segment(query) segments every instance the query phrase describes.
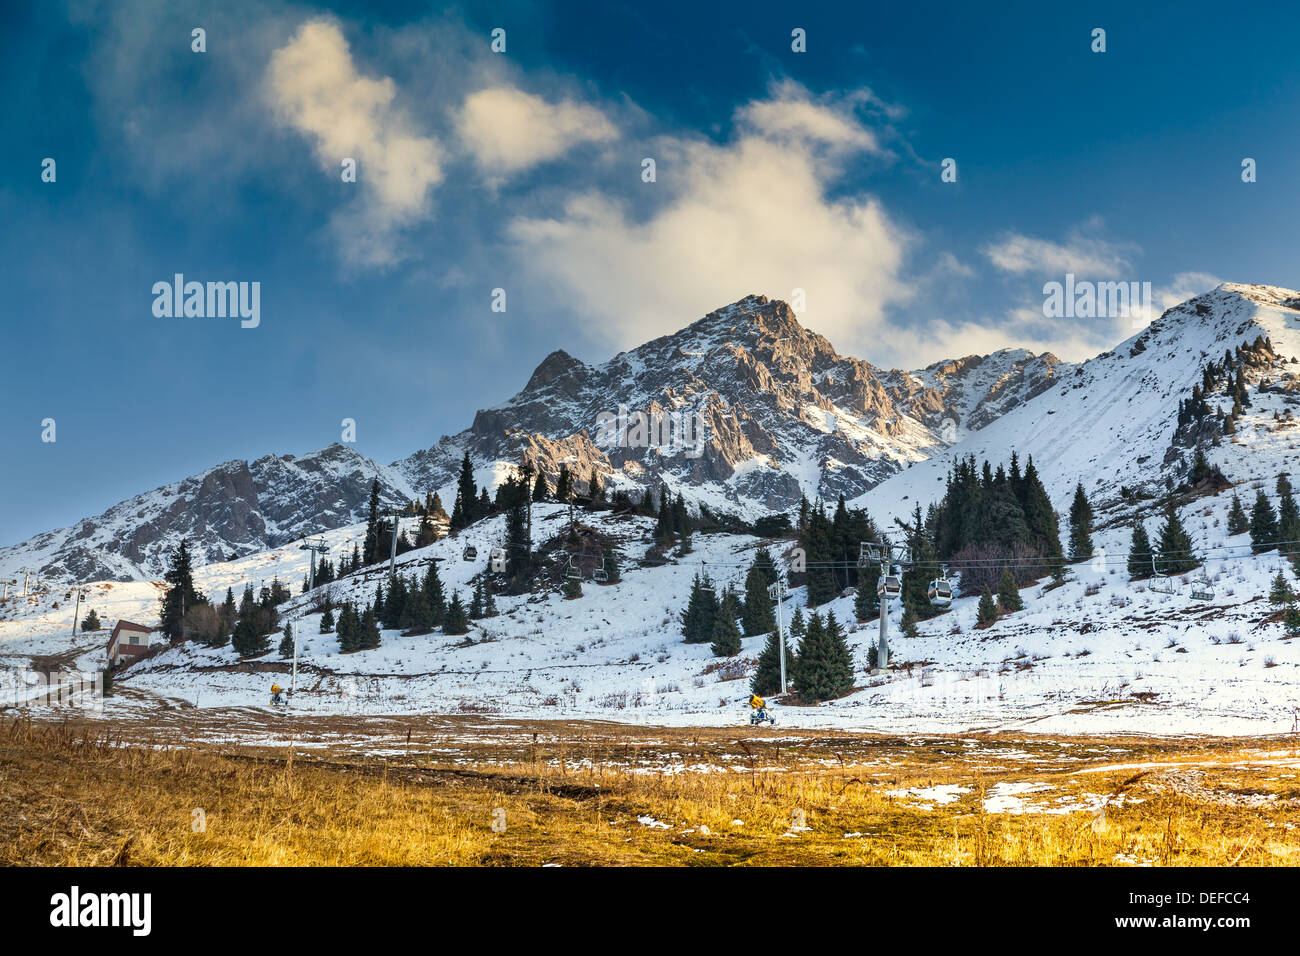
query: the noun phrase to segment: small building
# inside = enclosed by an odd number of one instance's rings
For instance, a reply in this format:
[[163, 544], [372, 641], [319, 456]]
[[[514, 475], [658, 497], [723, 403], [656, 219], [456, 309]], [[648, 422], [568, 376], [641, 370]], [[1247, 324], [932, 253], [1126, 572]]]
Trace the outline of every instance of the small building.
[[107, 661], [111, 668], [124, 661], [129, 663], [146, 653], [150, 647], [150, 637], [154, 629], [125, 620], [119, 620], [113, 630], [106, 648]]

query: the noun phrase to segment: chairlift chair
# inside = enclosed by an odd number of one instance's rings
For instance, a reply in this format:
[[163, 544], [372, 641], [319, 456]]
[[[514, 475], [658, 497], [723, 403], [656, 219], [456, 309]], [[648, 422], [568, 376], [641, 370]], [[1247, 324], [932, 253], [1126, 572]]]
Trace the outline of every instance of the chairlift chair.
[[576, 580], [581, 580], [582, 576], [581, 570], [574, 561], [575, 554], [569, 553], [568, 558], [568, 565], [566, 569], [566, 578]]
[[1167, 575], [1163, 575], [1157, 570], [1154, 555], [1152, 558], [1153, 574], [1150, 587], [1153, 592], [1164, 594], [1174, 594], [1176, 590], [1174, 583]]
[[1213, 600], [1215, 596], [1215, 592], [1209, 578], [1207, 573], [1203, 570], [1201, 577], [1193, 579], [1190, 596], [1192, 600], [1206, 602]]

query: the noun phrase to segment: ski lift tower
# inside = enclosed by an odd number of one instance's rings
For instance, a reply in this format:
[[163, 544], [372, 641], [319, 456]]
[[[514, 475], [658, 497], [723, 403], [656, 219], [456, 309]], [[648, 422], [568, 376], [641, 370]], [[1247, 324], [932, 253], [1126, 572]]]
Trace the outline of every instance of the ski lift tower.
[[314, 589], [314, 583], [315, 567], [318, 555], [323, 555], [329, 551], [329, 547], [325, 543], [323, 537], [318, 536], [312, 539], [304, 538], [303, 543], [299, 545], [299, 550], [308, 550], [312, 552], [310, 556], [309, 577], [309, 591]]
[[779, 653], [781, 694], [784, 696], [787, 692], [787, 676], [785, 654], [785, 641], [783, 621], [783, 599], [785, 594], [784, 581], [778, 572], [777, 581], [768, 588], [769, 593], [776, 602], [777, 614], [777, 632]]
[[18, 580], [14, 579], [6, 580], [0, 581], [0, 583], [3, 587], [3, 595], [0, 600], [7, 602], [8, 598], [8, 590], [10, 586], [16, 586]]
[[891, 575], [895, 566], [907, 567], [913, 563], [910, 548], [903, 546], [895, 546], [886, 538], [879, 542], [861, 542], [858, 566], [863, 567], [874, 561], [881, 565], [881, 582], [879, 616], [879, 633], [877, 649], [877, 668], [875, 673], [883, 673], [888, 666], [889, 654], [887, 641], [888, 635], [888, 617], [890, 593], [884, 586], [887, 576]]
[[32, 575], [36, 573], [32, 570], [27, 568], [23, 568], [18, 571], [24, 576], [23, 585], [23, 591], [22, 596], [27, 598], [29, 591], [29, 581]]
[[390, 536], [391, 541], [390, 562], [390, 578], [395, 575], [395, 562], [397, 551], [397, 541], [400, 528], [400, 519], [410, 515], [409, 509], [387, 511], [383, 516], [390, 519], [392, 523], [392, 528]]
[[79, 620], [79, 609], [81, 601], [86, 597], [86, 588], [79, 585], [75, 587], [76, 605], [74, 612], [72, 638], [76, 639]]

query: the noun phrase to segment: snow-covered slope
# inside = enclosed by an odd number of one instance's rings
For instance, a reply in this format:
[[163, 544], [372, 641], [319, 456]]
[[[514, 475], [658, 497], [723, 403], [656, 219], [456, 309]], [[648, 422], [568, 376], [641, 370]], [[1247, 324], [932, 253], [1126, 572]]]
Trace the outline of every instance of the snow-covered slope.
[[[437, 490], [450, 510], [462, 455], [470, 451], [479, 485], [495, 485], [519, 462], [528, 460], [554, 481], [563, 461], [583, 485], [594, 468], [610, 488], [654, 488], [663, 480], [695, 502], [749, 515], [791, 508], [801, 497], [853, 496], [1051, 386], [1061, 370], [1054, 356], [1010, 351], [941, 363], [919, 373], [881, 372], [866, 362], [838, 355], [826, 339], [802, 327], [786, 303], [753, 295], [599, 366], [589, 366], [558, 350], [539, 365], [524, 388], [506, 403], [477, 412], [471, 427], [388, 467], [337, 444], [306, 455], [233, 461], [125, 501], [101, 514], [0, 550], [0, 576], [9, 577], [25, 566], [54, 581], [136, 580], [159, 576], [168, 552], [187, 537], [199, 562], [253, 553], [300, 536], [358, 521], [375, 477], [385, 505], [400, 504]], [[601, 414], [616, 415], [666, 412], [702, 426], [692, 448], [638, 447], [624, 447], [597, 429]]]
[[[1006, 463], [1014, 450], [1023, 462], [1031, 456], [1058, 511], [1066, 510], [1076, 481], [1082, 481], [1095, 506], [1103, 510], [1119, 501], [1121, 488], [1142, 489], [1158, 495], [1187, 476], [1192, 450], [1172, 447], [1180, 399], [1189, 399], [1206, 363], [1263, 336], [1270, 340], [1277, 358], [1269, 368], [1259, 367], [1246, 372], [1251, 386], [1268, 380], [1271, 391], [1259, 396], [1233, 437], [1206, 452], [1231, 480], [1270, 474], [1296, 466], [1293, 424], [1284, 418], [1288, 409], [1300, 410], [1300, 292], [1270, 286], [1226, 284], [1168, 310], [1160, 319], [1114, 349], [1068, 370], [1059, 385], [1017, 405], [937, 456], [919, 462], [860, 496], [856, 502], [881, 519], [908, 514], [918, 501], [923, 508], [942, 497], [952, 461], [973, 454], [978, 462]], [[1222, 395], [1211, 395], [1212, 404], [1232, 403]]]
[[[1119, 558], [1075, 566], [1075, 579], [1056, 589], [1024, 588], [1025, 610], [977, 630], [975, 598], [957, 599], [949, 612], [920, 625], [917, 638], [901, 637], [895, 608], [892, 633], [894, 668], [885, 676], [867, 672], [867, 650], [876, 638], [877, 623], [854, 624], [851, 596], [827, 605], [846, 626], [855, 664], [855, 693], [818, 707], [775, 706], [780, 726], [831, 726], [890, 732], [953, 732], [966, 729], [1070, 733], [1108, 732], [1258, 734], [1288, 731], [1300, 681], [1300, 641], [1286, 641], [1276, 610], [1260, 597], [1282, 563], [1275, 552], [1253, 557], [1245, 540], [1220, 537], [1227, 501], [1220, 495], [1183, 510], [1183, 520], [1194, 537], [1215, 541], [1208, 568], [1217, 595], [1208, 603], [1192, 602], [1184, 581], [1175, 595], [1156, 594], [1143, 582], [1129, 582]], [[501, 615], [476, 622], [467, 636], [383, 634], [380, 648], [344, 654], [299, 594], [283, 609], [298, 628], [301, 655], [296, 713], [475, 713], [522, 717], [584, 717], [663, 724], [728, 725], [744, 722], [743, 696], [764, 638], [747, 638], [736, 658], [713, 658], [707, 645], [684, 645], [678, 622], [692, 576], [705, 570], [721, 584], [739, 583], [759, 541], [748, 536], [696, 535], [695, 553], [659, 566], [637, 567], [653, 523], [641, 517], [603, 513], [580, 518], [623, 545], [623, 581], [611, 586], [584, 581], [582, 597], [566, 601], [556, 592], [496, 598]], [[238, 664], [230, 647], [214, 650], [189, 644], [166, 651], [123, 672], [107, 710], [197, 704], [202, 707], [265, 707], [271, 681], [287, 684], [287, 664], [274, 649], [253, 664]], [[10, 666], [37, 655], [65, 655], [87, 668], [101, 662], [106, 631], [70, 642], [71, 606], [60, 592], [0, 613], [0, 657]], [[499, 517], [482, 522], [461, 539], [447, 539], [398, 558], [403, 573], [419, 573], [436, 557], [445, 586], [467, 598], [473, 576], [484, 571], [484, 553], [504, 531]], [[298, 586], [307, 556], [293, 546], [198, 570], [196, 584], [215, 596], [277, 576]], [[157, 620], [157, 591], [151, 584], [96, 585], [88, 601], [105, 619]], [[329, 585], [336, 600], [370, 601], [384, 569]], [[568, 512], [556, 504], [534, 508], [534, 533], [539, 543], [561, 534]], [[348, 550], [364, 529], [355, 526], [331, 533], [328, 542], [336, 553]], [[1124, 529], [1098, 534], [1103, 554], [1123, 555]], [[805, 595], [795, 588], [783, 608], [786, 623]], [[460, 560], [467, 539], [479, 546], [479, 561]]]
[[13, 578], [22, 567], [38, 571], [40, 577], [58, 581], [145, 580], [162, 576], [169, 552], [187, 538], [198, 563], [258, 553], [320, 530], [351, 524], [364, 516], [373, 479], [378, 478], [384, 505], [405, 505], [415, 496], [400, 474], [338, 443], [301, 456], [265, 456], [252, 462], [232, 461], [117, 504], [101, 514], [65, 528], [43, 533], [18, 545], [0, 548], [0, 578]]

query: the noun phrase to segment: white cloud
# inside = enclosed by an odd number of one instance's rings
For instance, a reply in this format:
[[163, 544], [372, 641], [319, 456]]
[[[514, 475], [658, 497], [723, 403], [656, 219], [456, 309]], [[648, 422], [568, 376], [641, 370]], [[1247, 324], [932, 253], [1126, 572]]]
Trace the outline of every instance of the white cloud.
[[1031, 273], [1056, 277], [1069, 273], [1081, 277], [1087, 276], [1119, 278], [1118, 273], [1131, 268], [1132, 257], [1141, 250], [1133, 244], [1112, 242], [1075, 230], [1068, 234], [1063, 243], [1010, 232], [983, 247], [982, 251], [998, 269], [1017, 275]]
[[861, 97], [852, 97], [839, 101], [826, 98], [814, 101], [804, 87], [790, 80], [771, 85], [767, 99], [753, 101], [738, 109], [736, 115], [737, 122], [756, 134], [775, 140], [802, 145], [814, 142], [832, 147], [877, 152], [881, 151], [876, 135], [857, 119], [853, 112], [854, 105]]
[[806, 290], [807, 310], [799, 319], [847, 349], [868, 347], [887, 303], [904, 300], [910, 293], [899, 277], [908, 238], [873, 197], [827, 197], [838, 169], [823, 156], [828, 141], [840, 147], [868, 151], [874, 142], [825, 117], [811, 101], [800, 107], [786, 87], [772, 108], [752, 103], [738, 111], [738, 135], [730, 144], [669, 138], [658, 141], [653, 151], [659, 162], [659, 183], [637, 184], [642, 190], [660, 190], [649, 218], [636, 218], [625, 202], [595, 190], [571, 197], [557, 217], [519, 216], [508, 227], [521, 265], [538, 283], [551, 286], [566, 307], [590, 323], [595, 336], [623, 348], [676, 329], [711, 310], [754, 292], [788, 300], [796, 287]]
[[599, 109], [569, 100], [551, 104], [541, 97], [505, 86], [480, 90], [467, 97], [457, 117], [457, 130], [462, 141], [484, 171], [496, 176], [518, 172], [561, 155], [580, 143], [607, 141], [616, 137], [618, 131]]
[[354, 266], [390, 266], [404, 257], [397, 248], [400, 230], [430, 215], [430, 192], [442, 179], [442, 149], [434, 138], [420, 133], [402, 110], [395, 106], [396, 88], [391, 78], [371, 78], [358, 73], [346, 41], [337, 25], [323, 19], [306, 22], [287, 44], [274, 52], [267, 73], [267, 87], [277, 119], [313, 140], [315, 153], [323, 169], [338, 176], [343, 158], [357, 159], [359, 197], [335, 218], [333, 225], [346, 262]]

